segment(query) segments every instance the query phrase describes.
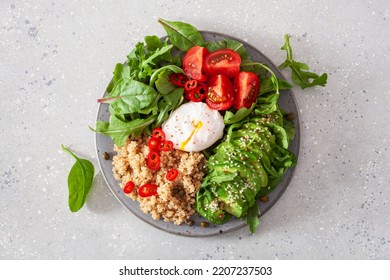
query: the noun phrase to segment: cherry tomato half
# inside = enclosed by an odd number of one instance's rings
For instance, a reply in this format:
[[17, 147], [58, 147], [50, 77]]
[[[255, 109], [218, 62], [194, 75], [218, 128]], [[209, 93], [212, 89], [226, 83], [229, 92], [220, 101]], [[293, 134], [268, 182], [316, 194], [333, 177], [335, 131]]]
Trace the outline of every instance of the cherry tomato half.
[[150, 138], [147, 143], [148, 147], [149, 147], [150, 151], [158, 151], [160, 143], [160, 139], [159, 138], [151, 137]]
[[204, 73], [204, 69], [203, 68], [205, 56], [208, 54], [208, 50], [206, 48], [198, 46], [194, 46], [188, 50], [183, 59], [183, 69], [186, 75], [195, 80], [203, 82], [207, 81], [207, 77]]
[[199, 102], [205, 99], [206, 97], [208, 88], [207, 85], [203, 84], [200, 84], [193, 90], [188, 94], [188, 99], [191, 101], [195, 102]]
[[130, 181], [126, 183], [123, 190], [125, 192], [123, 193], [129, 194], [134, 190], [135, 184], [131, 181]]
[[237, 110], [243, 107], [250, 108], [255, 101], [258, 95], [260, 87], [260, 81], [257, 75], [251, 72], [241, 72], [233, 79], [234, 93], [234, 100], [233, 105]]
[[233, 103], [233, 88], [232, 84], [227, 76], [223, 75], [215, 75], [210, 78], [207, 84], [208, 90], [206, 98], [206, 102], [208, 106], [212, 109], [217, 110], [225, 110], [229, 108]]
[[190, 80], [186, 82], [184, 88], [186, 91], [190, 91], [196, 88], [198, 84], [199, 83], [195, 80]]
[[172, 151], [173, 149], [173, 142], [168, 140], [164, 140], [160, 142], [159, 147], [159, 151]]
[[168, 171], [166, 175], [166, 179], [169, 181], [174, 181], [178, 175], [179, 173], [177, 169], [172, 168], [169, 170]]
[[240, 71], [241, 58], [238, 53], [230, 49], [222, 49], [210, 53], [206, 56], [205, 60], [204, 69], [209, 75], [213, 75], [222, 74], [230, 78], [235, 77]]
[[161, 129], [163, 128], [154, 128], [152, 132], [152, 137], [159, 139], [160, 141], [165, 140], [166, 136], [163, 130]]
[[158, 170], [160, 168], [160, 164], [161, 162], [160, 157], [158, 153], [154, 151], [151, 151], [148, 155], [147, 160], [147, 164], [148, 168], [154, 170]]
[[175, 85], [176, 86], [180, 87], [184, 87], [185, 83], [189, 80], [187, 76], [181, 73], [172, 73], [169, 78], [171, 83]]
[[157, 186], [154, 184], [143, 184], [138, 190], [138, 192], [139, 196], [144, 197], [149, 197], [157, 194]]

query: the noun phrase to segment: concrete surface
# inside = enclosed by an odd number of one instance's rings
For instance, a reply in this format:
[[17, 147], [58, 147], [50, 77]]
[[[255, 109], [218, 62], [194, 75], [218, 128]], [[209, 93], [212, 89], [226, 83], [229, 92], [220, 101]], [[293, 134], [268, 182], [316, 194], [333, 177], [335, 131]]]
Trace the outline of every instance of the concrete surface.
[[[390, 6], [387, 0], [375, 1], [172, 1], [147, 1], [143, 5], [136, 1], [7, 1], [0, 2], [0, 138], [1, 148], [0, 171], [0, 259], [386, 259], [390, 258], [389, 186], [390, 182], [389, 147], [390, 125], [388, 120], [390, 99], [388, 75], [390, 62]], [[136, 42], [151, 34], [164, 35], [164, 30], [157, 22], [158, 17], [189, 22], [199, 29], [226, 33], [246, 40], [261, 50], [277, 64], [284, 60], [285, 54], [281, 50], [284, 32], [292, 35], [291, 42], [296, 59], [307, 63], [317, 72], [329, 73], [328, 87], [295, 91], [301, 114], [302, 136], [301, 154], [295, 176], [288, 189], [278, 202], [262, 219], [258, 233], [251, 235], [246, 228], [216, 237], [191, 239], [166, 233], [152, 227], [138, 219], [120, 205], [107, 188], [98, 169], [90, 198], [85, 207], [76, 214], [69, 212], [67, 204], [67, 176], [73, 161], [60, 150], [61, 142], [96, 164], [94, 136], [87, 126], [94, 126], [97, 107], [96, 99], [101, 96], [110, 79], [115, 63], [123, 60]]]

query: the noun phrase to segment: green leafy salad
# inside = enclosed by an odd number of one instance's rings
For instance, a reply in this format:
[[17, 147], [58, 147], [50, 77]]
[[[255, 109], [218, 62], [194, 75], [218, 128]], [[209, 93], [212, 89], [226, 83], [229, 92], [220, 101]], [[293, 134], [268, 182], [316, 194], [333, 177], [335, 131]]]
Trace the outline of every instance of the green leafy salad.
[[[124, 64], [118, 63], [115, 68], [113, 78], [106, 90], [106, 96], [97, 102], [109, 104], [110, 117], [107, 123], [98, 121], [93, 131], [109, 136], [117, 146], [123, 146], [129, 137], [151, 136], [148, 143], [151, 152], [148, 156], [148, 167], [153, 170], [158, 170], [160, 162], [159, 151], [178, 149], [189, 152], [202, 152], [206, 159], [205, 175], [196, 194], [195, 211], [215, 225], [228, 222], [230, 218], [245, 219], [251, 232], [254, 232], [259, 224], [259, 211], [257, 201], [265, 198], [279, 183], [287, 169], [296, 165], [296, 156], [288, 150], [295, 133], [293, 116], [279, 108], [278, 97], [293, 86], [289, 82], [278, 78], [268, 65], [252, 60], [242, 43], [228, 38], [218, 42], [206, 42], [200, 32], [190, 24], [159, 19], [159, 22], [167, 32], [167, 39], [161, 39], [156, 36], [146, 36], [144, 42], [137, 43]], [[192, 104], [205, 109], [207, 114], [217, 114], [222, 123], [220, 137], [207, 144], [207, 149], [196, 145], [194, 136], [199, 130], [205, 138], [209, 139], [207, 133], [214, 135], [215, 131], [206, 132], [207, 125], [205, 120], [192, 122], [193, 131], [179, 141], [169, 137], [168, 126], [163, 126], [176, 110]], [[289, 40], [289, 36], [285, 34], [285, 45], [281, 48], [287, 52], [287, 59], [278, 67], [291, 69], [292, 82], [303, 89], [315, 86], [326, 86], [327, 74], [318, 75], [309, 71], [308, 65], [294, 60]], [[81, 208], [91, 184], [91, 167], [65, 148], [76, 160], [77, 167], [73, 168], [68, 178], [73, 187], [69, 189], [69, 205], [73, 212]], [[140, 195], [144, 197], [156, 195], [156, 187], [149, 183]], [[174, 181], [178, 174], [178, 170], [170, 170], [166, 180]], [[131, 181], [129, 185], [133, 191], [134, 185]], [[84, 176], [72, 180], [71, 177]]]

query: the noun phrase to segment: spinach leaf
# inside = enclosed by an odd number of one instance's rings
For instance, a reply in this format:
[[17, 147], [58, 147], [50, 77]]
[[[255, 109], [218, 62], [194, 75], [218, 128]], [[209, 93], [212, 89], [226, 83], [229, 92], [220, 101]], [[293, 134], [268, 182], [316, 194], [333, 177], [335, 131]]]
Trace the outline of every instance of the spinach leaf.
[[247, 215], [246, 221], [248, 225], [251, 232], [251, 233], [255, 233], [256, 230], [260, 223], [259, 219], [260, 213], [260, 209], [259, 211], [258, 207], [256, 203], [251, 207], [249, 209]]
[[135, 113], [144, 108], [150, 105], [156, 98], [158, 94], [153, 88], [143, 83], [134, 80], [128, 79], [119, 80], [108, 98], [103, 98], [98, 100], [98, 102], [103, 103], [110, 103], [113, 108], [117, 114], [126, 114]]
[[69, 208], [72, 212], [76, 212], [82, 208], [86, 200], [86, 198], [91, 188], [94, 174], [94, 168], [93, 164], [89, 161], [78, 157], [62, 144], [62, 149], [74, 158], [76, 161], [69, 173], [68, 178], [68, 190], [69, 194], [68, 201]]
[[241, 58], [244, 62], [248, 60], [249, 56], [243, 44], [243, 43], [233, 40], [229, 39], [225, 39], [226, 45], [226, 47], [235, 51], [239, 54]]
[[164, 46], [160, 38], [154, 35], [152, 36], [145, 36], [144, 40], [146, 44], [146, 47], [148, 51], [155, 51], [160, 48]]
[[225, 124], [231, 124], [239, 122], [248, 116], [254, 109], [256, 105], [254, 102], [251, 107], [248, 109], [244, 107], [239, 109], [236, 113], [230, 112], [232, 111], [227, 111], [225, 112], [224, 121]]
[[319, 86], [325, 86], [327, 82], [327, 74], [325, 73], [320, 76], [313, 72], [308, 71], [310, 67], [306, 64], [293, 60], [292, 49], [289, 42], [289, 35], [285, 34], [284, 36], [285, 40], [285, 44], [280, 48], [286, 51], [287, 55], [286, 61], [279, 66], [280, 70], [287, 67], [290, 67], [292, 74], [292, 80], [295, 84], [300, 86], [303, 89], [310, 87]]
[[109, 122], [104, 122], [98, 121], [96, 124], [96, 130], [89, 128], [94, 131], [108, 136], [112, 138], [114, 142], [117, 146], [123, 146], [130, 135], [138, 136], [142, 134], [142, 133], [147, 127], [155, 122], [157, 116], [151, 116], [145, 119], [138, 118], [131, 121], [124, 121], [119, 118], [115, 115], [112, 114], [110, 117]]
[[214, 42], [205, 42], [205, 46], [209, 52], [211, 52], [221, 49], [227, 48], [226, 43], [226, 41], [222, 40], [224, 41]]
[[130, 76], [130, 68], [126, 65], [121, 64], [123, 63], [119, 63], [117, 64], [116, 65], [113, 74], [114, 75], [113, 78], [109, 84], [106, 89], [106, 92], [111, 93], [111, 92], [115, 85], [120, 79], [125, 78], [129, 78]]
[[178, 22], [168, 21], [160, 18], [158, 21], [163, 27], [166, 31], [169, 37], [172, 44], [176, 47], [182, 51], [186, 51], [192, 47], [196, 45], [201, 46], [205, 45], [202, 36], [196, 28], [189, 24], [182, 22]]

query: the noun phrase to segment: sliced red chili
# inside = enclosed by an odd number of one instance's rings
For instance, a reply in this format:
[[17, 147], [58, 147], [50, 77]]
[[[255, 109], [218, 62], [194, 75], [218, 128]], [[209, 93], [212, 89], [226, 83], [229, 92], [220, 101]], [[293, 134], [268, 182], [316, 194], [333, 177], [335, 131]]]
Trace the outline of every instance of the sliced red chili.
[[143, 197], [147, 197], [152, 196], [157, 194], [157, 186], [153, 184], [143, 184], [138, 190], [138, 192], [139, 196]]
[[178, 175], [179, 173], [177, 169], [171, 168], [166, 175], [166, 179], [170, 181], [174, 181]]
[[150, 151], [158, 151], [160, 144], [160, 139], [154, 137], [150, 137], [150, 138], [147, 143], [148, 147], [149, 147]]
[[129, 194], [134, 190], [135, 185], [132, 181], [128, 181], [130, 182], [127, 182], [123, 189], [124, 193]]
[[165, 140], [166, 136], [164, 132], [161, 128], [157, 128], [153, 129], [152, 133], [152, 137], [159, 139], [160, 141]]
[[160, 161], [161, 163], [160, 157], [158, 153], [154, 151], [151, 151], [148, 155], [147, 160], [147, 164], [150, 169], [154, 170], [158, 170], [160, 167]]
[[186, 91], [190, 91], [196, 88], [198, 84], [199, 83], [195, 80], [190, 80], [186, 82], [184, 88]]
[[171, 83], [175, 85], [176, 86], [180, 87], [184, 87], [185, 83], [190, 79], [185, 75], [180, 73], [172, 73], [169, 78]]
[[199, 84], [194, 90], [190, 91], [188, 96], [189, 100], [195, 102], [199, 102], [205, 99], [207, 95], [207, 85], [203, 84]]
[[159, 151], [172, 151], [173, 149], [173, 142], [168, 140], [165, 140], [160, 142]]

